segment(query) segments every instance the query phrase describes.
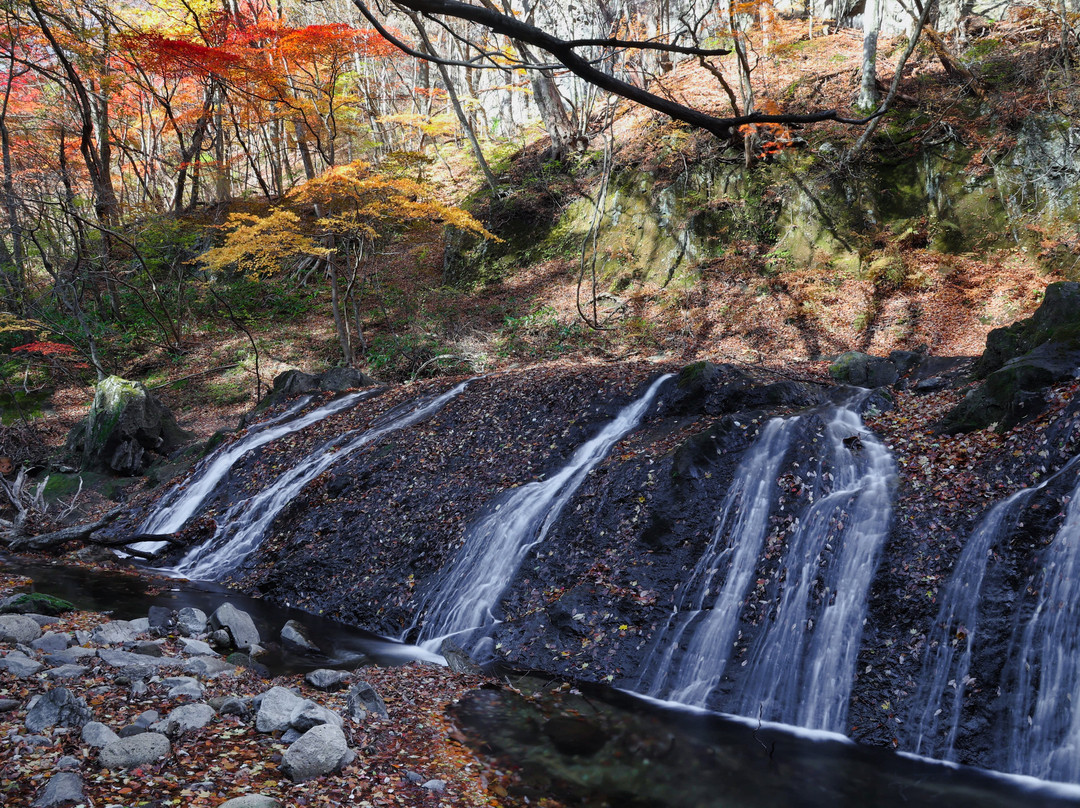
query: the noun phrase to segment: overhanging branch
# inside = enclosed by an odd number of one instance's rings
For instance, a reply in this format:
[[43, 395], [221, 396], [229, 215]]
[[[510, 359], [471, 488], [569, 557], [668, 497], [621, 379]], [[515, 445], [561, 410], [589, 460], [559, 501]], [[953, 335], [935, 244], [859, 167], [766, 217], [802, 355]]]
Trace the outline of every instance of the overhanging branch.
[[[752, 114], [729, 117], [717, 117], [642, 89], [602, 71], [576, 52], [575, 48], [589, 46], [662, 50], [690, 55], [710, 56], [723, 55], [728, 51], [669, 45], [654, 42], [611, 39], [589, 39], [567, 40], [561, 39], [527, 22], [484, 6], [473, 5], [455, 0], [393, 0], [400, 8], [427, 16], [450, 17], [483, 26], [493, 32], [531, 45], [550, 53], [560, 65], [592, 85], [725, 139], [731, 139], [733, 129], [745, 125], [769, 123], [786, 124], [803, 124], [827, 121], [856, 125], [866, 124], [875, 116], [849, 118], [832, 109], [803, 114]], [[474, 63], [442, 59], [414, 49], [391, 33], [362, 0], [351, 0], [359, 12], [383, 37], [407, 54], [425, 60], [466, 67], [477, 67]]]

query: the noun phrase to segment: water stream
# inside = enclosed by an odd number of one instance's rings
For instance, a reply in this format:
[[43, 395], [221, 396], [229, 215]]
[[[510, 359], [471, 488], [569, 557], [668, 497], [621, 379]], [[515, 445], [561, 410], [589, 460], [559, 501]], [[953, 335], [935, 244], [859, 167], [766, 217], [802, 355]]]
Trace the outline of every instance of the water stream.
[[1037, 591], [1034, 609], [1018, 626], [1004, 679], [1009, 697], [1006, 712], [1006, 741], [1001, 748], [1008, 750], [1008, 770], [1041, 778], [1080, 783], [1080, 488], [1079, 484], [1071, 491], [1063, 522], [1051, 542], [1042, 552], [1036, 578], [1029, 586]]
[[[870, 586], [891, 519], [891, 481], [896, 473], [890, 452], [862, 422], [854, 401], [823, 412], [825, 423], [816, 456], [796, 465], [807, 487], [806, 503], [789, 527], [773, 581], [757, 581], [765, 587], [769, 610], [756, 629], [736, 676], [731, 669], [735, 638], [760, 558], [776, 493], [776, 473], [801, 419], [771, 421], [736, 472], [733, 487], [722, 504], [712, 543], [695, 571], [681, 605], [688, 613], [674, 615], [649, 693], [686, 704], [715, 707], [736, 714], [824, 730], [843, 731]], [[713, 587], [719, 569], [726, 571], [718, 592]]]
[[[776, 480], [780, 466], [790, 447], [799, 418], [777, 418], [769, 421], [736, 470], [720, 508], [720, 512], [710, 543], [681, 589], [683, 596], [655, 644], [660, 659], [644, 671], [638, 685], [652, 697], [666, 696], [679, 703], [702, 706], [719, 681], [729, 657], [748, 585], [757, 565], [770, 523], [769, 518], [777, 498]], [[718, 595], [714, 587], [722, 570], [724, 574]], [[715, 599], [707, 609], [706, 599], [714, 595]], [[684, 637], [688, 633], [689, 639], [684, 650]]]
[[437, 397], [427, 397], [416, 400], [388, 412], [369, 428], [349, 431], [328, 441], [291, 467], [264, 489], [251, 497], [234, 503], [218, 520], [218, 528], [213, 538], [186, 553], [171, 571], [188, 578], [200, 580], [217, 580], [240, 564], [260, 543], [268, 527], [282, 510], [297, 496], [304, 487], [322, 473], [354, 452], [392, 432], [415, 424], [435, 414], [449, 401], [461, 393], [469, 382], [463, 382]]
[[[192, 474], [181, 484], [175, 485], [158, 500], [154, 509], [140, 525], [137, 532], [144, 534], [170, 534], [179, 530], [197, 513], [239, 459], [260, 447], [351, 407], [360, 401], [382, 392], [382, 387], [343, 395], [298, 417], [293, 417], [311, 400], [311, 396], [303, 396], [277, 416], [253, 425], [244, 436], [218, 449], [198, 464]], [[146, 541], [133, 545], [133, 549], [153, 553], [168, 545], [162, 541]]]
[[[1080, 485], [1072, 492], [1063, 522], [1038, 559], [1036, 578], [1028, 582], [1027, 591], [1037, 593], [1026, 605], [1022, 592], [1010, 608], [1017, 616], [1000, 687], [999, 717], [1001, 739], [994, 763], [1009, 771], [1068, 782], [1080, 782], [1080, 711], [1072, 708], [1080, 698], [1080, 522]], [[1038, 485], [1020, 490], [992, 507], [969, 538], [943, 592], [942, 603], [930, 633], [911, 715], [909, 745], [918, 753], [955, 760], [957, 741], [962, 727], [967, 690], [976, 680], [972, 675], [972, 659], [977, 648], [993, 639], [982, 635], [979, 624], [980, 609], [986, 607], [985, 578], [996, 548], [1013, 532], [1034, 495], [1080, 464], [1078, 457]]]
[[421, 645], [436, 651], [449, 636], [460, 642], [464, 635], [489, 625], [496, 620], [493, 609], [530, 549], [542, 541], [587, 474], [603, 460], [614, 445], [638, 425], [671, 374], [657, 378], [642, 396], [628, 405], [596, 435], [577, 449], [563, 468], [545, 479], [528, 483], [515, 489], [468, 529], [462, 547], [437, 586], [420, 611], [426, 618], [420, 630]]

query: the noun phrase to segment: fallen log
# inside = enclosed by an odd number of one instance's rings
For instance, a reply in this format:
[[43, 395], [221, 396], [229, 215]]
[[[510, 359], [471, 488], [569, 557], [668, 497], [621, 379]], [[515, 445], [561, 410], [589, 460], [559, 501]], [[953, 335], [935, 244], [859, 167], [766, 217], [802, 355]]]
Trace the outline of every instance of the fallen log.
[[70, 541], [81, 541], [85, 543], [89, 540], [92, 533], [105, 527], [115, 520], [127, 509], [124, 505], [110, 511], [95, 522], [73, 526], [35, 536], [18, 536], [9, 540], [8, 547], [11, 551], [46, 551], [62, 545]]

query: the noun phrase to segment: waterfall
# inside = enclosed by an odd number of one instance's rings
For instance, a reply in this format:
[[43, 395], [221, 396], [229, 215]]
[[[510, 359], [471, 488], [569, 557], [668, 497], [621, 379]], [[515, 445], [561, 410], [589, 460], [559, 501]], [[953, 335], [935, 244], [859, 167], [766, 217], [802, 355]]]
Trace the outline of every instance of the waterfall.
[[1007, 736], [1002, 748], [1008, 751], [1008, 769], [1046, 779], [1080, 782], [1080, 487], [1079, 483], [1071, 492], [1063, 523], [1041, 555], [1038, 573], [1028, 587], [1037, 591], [1034, 608], [1026, 622], [1020, 622], [1013, 644], [1017, 651], [1010, 656], [1004, 679], [1008, 687], [1008, 708], [1005, 712]]
[[531, 548], [543, 541], [552, 526], [587, 474], [601, 462], [615, 444], [638, 425], [655, 399], [661, 386], [672, 376], [668, 373], [655, 380], [640, 398], [628, 405], [594, 437], [579, 447], [561, 470], [544, 480], [531, 482], [514, 489], [468, 529], [462, 547], [421, 611], [428, 616], [419, 633], [422, 647], [437, 650], [444, 639], [482, 628], [495, 621], [492, 610]]
[[353, 430], [324, 443], [281, 475], [262, 491], [231, 506], [218, 520], [218, 528], [214, 536], [203, 544], [193, 548], [179, 561], [173, 571], [191, 579], [216, 580], [235, 567], [258, 546], [270, 524], [304, 487], [322, 473], [354, 452], [391, 432], [410, 426], [431, 416], [465, 389], [467, 381], [436, 397], [422, 398], [388, 412], [367, 429]]
[[[292, 417], [311, 400], [311, 396], [304, 396], [277, 416], [252, 426], [243, 437], [220, 448], [199, 463], [190, 477], [182, 484], [175, 485], [158, 500], [154, 509], [140, 525], [137, 532], [145, 534], [171, 534], [181, 529], [186, 522], [196, 514], [221, 481], [241, 457], [264, 445], [351, 407], [358, 402], [380, 392], [381, 387], [341, 396], [297, 418]], [[152, 553], [166, 546], [167, 542], [147, 541], [133, 545], [133, 549]]]
[[[1063, 523], [1039, 558], [1037, 577], [1028, 583], [1027, 591], [1038, 591], [1026, 617], [1018, 617], [1002, 678], [1003, 708], [997, 720], [1004, 728], [996, 764], [1012, 772], [1075, 782], [1080, 781], [1080, 712], [1071, 708], [1080, 698], [1080, 536], [1080, 484], [1072, 493]], [[953, 759], [963, 716], [965, 693], [972, 682], [971, 669], [974, 650], [987, 640], [978, 633], [979, 606], [985, 606], [982, 588], [993, 551], [1014, 528], [1033, 496], [1073, 468], [1080, 460], [1075, 458], [1038, 485], [1020, 490], [992, 507], [969, 538], [944, 590], [941, 606], [931, 630], [911, 714], [909, 745], [918, 753]], [[1022, 591], [1016, 603], [1008, 607], [1024, 616]]]
[[[1004, 525], [1011, 526], [1037, 488], [1026, 488], [993, 506], [965, 544], [955, 568], [944, 590], [941, 604], [928, 640], [917, 691], [913, 699], [914, 713], [911, 720], [914, 752], [951, 760], [960, 722], [965, 690], [968, 686], [972, 653], [977, 629], [977, 616], [982, 586], [991, 552], [1005, 530]], [[943, 712], [948, 722], [944, 740], [939, 737]], [[952, 702], [947, 713], [941, 703], [942, 695]]]
[[[700, 707], [711, 699], [728, 712], [819, 729], [843, 731], [869, 588], [891, 520], [890, 482], [896, 474], [890, 452], [863, 424], [853, 402], [829, 409], [817, 457], [798, 473], [808, 482], [807, 501], [790, 526], [774, 580], [765, 582], [772, 610], [757, 627], [743, 663], [731, 672], [734, 640], [760, 558], [776, 484], [776, 471], [791, 437], [787, 434], [801, 419], [770, 422], [735, 474], [735, 493], [725, 498], [710, 548], [691, 580], [693, 588], [683, 597], [691, 612], [674, 632], [660, 664], [674, 669], [658, 671], [653, 694]], [[717, 565], [728, 564], [720, 590], [712, 597]], [[717, 693], [722, 680], [727, 678], [725, 693]]]
[[[680, 586], [684, 595], [653, 647], [660, 653], [660, 662], [644, 672], [639, 687], [652, 677], [647, 692], [653, 697], [667, 696], [682, 703], [701, 706], [715, 687], [728, 660], [748, 584], [755, 570], [769, 526], [769, 517], [776, 500], [776, 481], [779, 468], [790, 446], [799, 418], [776, 418], [769, 421], [734, 473], [731, 485], [725, 495], [711, 540], [688, 579]], [[705, 599], [714, 592], [714, 584], [721, 570], [726, 568], [722, 586], [710, 609], [705, 609]], [[679, 667], [673, 667], [674, 658], [681, 650], [683, 637], [689, 629], [691, 637]]]

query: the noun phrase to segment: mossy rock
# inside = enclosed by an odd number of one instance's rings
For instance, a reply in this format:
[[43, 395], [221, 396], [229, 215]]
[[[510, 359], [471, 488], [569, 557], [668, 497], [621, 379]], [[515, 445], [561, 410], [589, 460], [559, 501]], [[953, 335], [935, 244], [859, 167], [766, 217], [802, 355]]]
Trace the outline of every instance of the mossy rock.
[[1053, 341], [1040, 345], [1025, 355], [1011, 360], [988, 376], [983, 384], [971, 391], [941, 422], [938, 429], [947, 434], [966, 432], [996, 424], [999, 431], [1005, 431], [1040, 413], [1046, 404], [1041, 393], [1046, 387], [1075, 377], [1076, 368], [1080, 366], [1080, 344], [1071, 341], [1064, 343]]
[[113, 476], [90, 471], [75, 473], [51, 473], [45, 478], [43, 496], [46, 503], [53, 503], [63, 498], [74, 496], [80, 491], [93, 491], [110, 500], [116, 500], [122, 490], [134, 481], [129, 478], [117, 478]]
[[68, 438], [67, 448], [70, 453], [79, 455], [83, 469], [115, 473], [129, 476], [141, 474], [150, 466], [155, 456], [168, 456], [192, 437], [179, 427], [170, 411], [140, 383], [112, 376], [98, 382], [93, 402], [86, 420], [73, 429]]
[[48, 616], [55, 616], [77, 609], [74, 604], [61, 598], [41, 593], [25, 593], [12, 596], [0, 602], [0, 614], [40, 614]]
[[985, 352], [976, 363], [975, 372], [978, 377], [985, 377], [1002, 367], [1011, 360], [1026, 354], [1041, 345], [1051, 342], [1058, 343], [1067, 348], [1080, 348], [1080, 282], [1059, 282], [1048, 286], [1042, 303], [1031, 317], [1017, 322], [1007, 327], [995, 329], [988, 334]]
[[896, 367], [890, 360], [873, 356], [857, 351], [849, 351], [839, 356], [828, 369], [831, 376], [838, 381], [859, 387], [876, 388], [893, 384], [900, 378]]

